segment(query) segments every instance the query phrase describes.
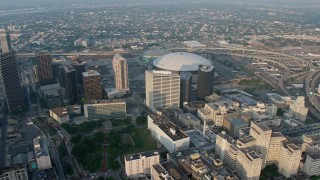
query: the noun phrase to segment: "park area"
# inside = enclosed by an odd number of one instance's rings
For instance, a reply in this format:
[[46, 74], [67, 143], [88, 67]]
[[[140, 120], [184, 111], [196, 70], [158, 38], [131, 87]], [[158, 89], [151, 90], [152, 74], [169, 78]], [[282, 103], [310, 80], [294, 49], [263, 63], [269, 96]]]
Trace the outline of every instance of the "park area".
[[[72, 151], [72, 155], [77, 158], [78, 162], [80, 162], [85, 170], [92, 172], [96, 172], [101, 169], [103, 153], [103, 145], [107, 143], [107, 168], [112, 170], [116, 170], [121, 167], [120, 162], [124, 164], [124, 155], [127, 155], [140, 152], [157, 149], [157, 143], [152, 137], [150, 131], [146, 128], [136, 128], [128, 122], [124, 121], [125, 122], [117, 122], [117, 126], [121, 126], [125, 125], [124, 127], [116, 130], [111, 130], [107, 133], [101, 132], [92, 133], [92, 131], [100, 128], [102, 124], [99, 122], [88, 122], [75, 126], [71, 126], [67, 124], [63, 124], [62, 126], [72, 137], [70, 141], [73, 145]], [[61, 148], [60, 154], [66, 155]]]

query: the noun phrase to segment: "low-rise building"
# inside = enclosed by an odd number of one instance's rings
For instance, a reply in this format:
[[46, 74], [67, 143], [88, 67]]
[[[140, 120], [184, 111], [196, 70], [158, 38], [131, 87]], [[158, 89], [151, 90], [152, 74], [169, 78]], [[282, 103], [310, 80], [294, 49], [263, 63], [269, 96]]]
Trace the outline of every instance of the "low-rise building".
[[190, 137], [186, 134], [174, 124], [166, 118], [164, 116], [154, 115], [149, 115], [148, 118], [148, 128], [151, 132], [151, 135], [163, 144], [166, 149], [170, 152], [174, 152], [188, 148], [189, 148], [190, 142]]
[[39, 170], [43, 170], [52, 168], [52, 164], [51, 162], [50, 155], [48, 147], [47, 141], [44, 137], [40, 137], [40, 136], [33, 139], [34, 145], [35, 156], [37, 164], [37, 169]]
[[233, 119], [227, 119], [224, 121], [224, 125], [223, 125], [226, 130], [227, 130], [228, 134], [232, 136], [233, 137], [238, 138], [239, 136], [240, 129], [244, 128], [249, 127], [249, 123], [240, 118], [235, 118]]
[[125, 118], [126, 116], [126, 102], [122, 100], [116, 100], [110, 101], [103, 100], [99, 101], [94, 101], [84, 104], [84, 112], [85, 118], [92, 120], [109, 119], [116, 119]]
[[176, 166], [173, 162], [169, 161], [162, 163], [153, 165], [151, 169], [151, 179], [154, 180], [164, 180], [164, 179], [168, 180], [172, 179], [179, 180], [188, 180], [189, 178], [183, 173], [181, 169]]
[[70, 121], [70, 119], [67, 107], [57, 107], [49, 110], [50, 117], [56, 121], [61, 124], [64, 123], [66, 123]]
[[201, 123], [200, 119], [199, 119], [190, 113], [184, 113], [179, 115], [179, 120], [186, 126], [190, 126], [199, 127]]
[[143, 173], [143, 175], [150, 174], [151, 172], [151, 168], [154, 164], [158, 164], [160, 161], [160, 157], [158, 152], [156, 151], [147, 151], [149, 152], [144, 152], [135, 154], [127, 155], [124, 157], [125, 163], [125, 171], [127, 176], [132, 178], [141, 176]]
[[27, 169], [25, 164], [17, 164], [7, 167], [4, 168], [0, 170], [0, 180], [26, 180], [30, 179], [28, 177]]

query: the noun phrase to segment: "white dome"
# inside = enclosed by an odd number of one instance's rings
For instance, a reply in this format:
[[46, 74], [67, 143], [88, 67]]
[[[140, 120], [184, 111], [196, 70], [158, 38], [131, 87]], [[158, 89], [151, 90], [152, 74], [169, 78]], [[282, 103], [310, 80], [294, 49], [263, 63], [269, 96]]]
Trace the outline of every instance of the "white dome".
[[154, 66], [160, 69], [174, 71], [197, 71], [200, 64], [201, 65], [212, 65], [211, 61], [205, 58], [195, 54], [182, 52], [176, 52], [178, 53], [173, 53], [167, 54], [154, 60], [153, 63]]

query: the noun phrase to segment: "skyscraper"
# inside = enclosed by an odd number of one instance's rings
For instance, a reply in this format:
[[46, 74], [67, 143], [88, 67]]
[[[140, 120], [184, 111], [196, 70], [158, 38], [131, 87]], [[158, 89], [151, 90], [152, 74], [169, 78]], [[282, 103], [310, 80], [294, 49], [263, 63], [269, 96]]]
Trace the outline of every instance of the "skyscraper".
[[179, 108], [180, 104], [180, 76], [169, 71], [146, 71], [145, 75], [146, 81], [146, 104], [148, 107], [154, 111], [156, 107], [170, 107]]
[[74, 104], [79, 100], [78, 96], [77, 81], [76, 70], [70, 65], [68, 66], [64, 66], [64, 74], [65, 86], [66, 96], [69, 101], [70, 106], [71, 105]]
[[180, 107], [182, 107], [184, 102], [189, 102], [191, 100], [192, 92], [192, 73], [188, 72], [181, 72], [180, 75], [181, 81], [180, 88], [181, 96], [180, 103]]
[[83, 72], [82, 74], [83, 78], [84, 96], [85, 99], [88, 100], [97, 100], [102, 99], [102, 91], [100, 74], [96, 71], [89, 70], [91, 71], [87, 72]]
[[38, 79], [41, 85], [47, 85], [53, 83], [53, 79], [52, 66], [51, 68], [52, 63], [52, 59], [51, 55], [44, 53], [40, 53], [38, 56], [38, 62], [37, 67], [38, 75]]
[[24, 106], [24, 99], [23, 92], [20, 81], [19, 76], [16, 60], [16, 52], [12, 51], [9, 32], [4, 35], [6, 36], [0, 36], [0, 38], [2, 46], [2, 50], [3, 54], [1, 54], [0, 59], [0, 70], [3, 83], [8, 109], [9, 112], [13, 112], [22, 109]]
[[214, 72], [214, 66], [210, 65], [199, 65], [198, 74], [198, 83], [197, 92], [197, 96], [199, 100], [204, 100], [206, 96], [208, 96], [212, 94], [213, 90]]
[[5, 53], [11, 51], [12, 49], [10, 37], [10, 33], [8, 32], [0, 32], [0, 39], [2, 51], [2, 53]]
[[24, 106], [24, 99], [23, 92], [20, 81], [16, 62], [16, 53], [14, 52], [9, 52], [2, 54], [0, 57], [0, 69], [2, 77], [5, 94], [7, 103], [8, 109], [9, 112], [13, 112], [17, 110], [22, 109]]
[[77, 62], [78, 63], [74, 63], [73, 66], [76, 71], [77, 81], [78, 94], [79, 98], [82, 98], [84, 95], [83, 79], [82, 73], [87, 71], [86, 70], [85, 63], [81, 63]]
[[128, 73], [128, 65], [126, 61], [121, 55], [117, 54], [113, 57], [113, 67], [115, 83], [115, 88], [118, 90], [129, 91]]

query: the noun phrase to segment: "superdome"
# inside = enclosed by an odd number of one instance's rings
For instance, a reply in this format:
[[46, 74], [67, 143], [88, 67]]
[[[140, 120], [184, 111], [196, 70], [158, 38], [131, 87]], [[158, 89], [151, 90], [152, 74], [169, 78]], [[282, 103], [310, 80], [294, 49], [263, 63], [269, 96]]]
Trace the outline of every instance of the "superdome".
[[153, 66], [160, 69], [174, 71], [186, 71], [190, 72], [194, 71], [198, 71], [198, 70], [199, 65], [212, 65], [211, 61], [205, 58], [195, 54], [182, 52], [176, 52], [178, 53], [173, 53], [167, 54], [154, 60], [153, 62]]

